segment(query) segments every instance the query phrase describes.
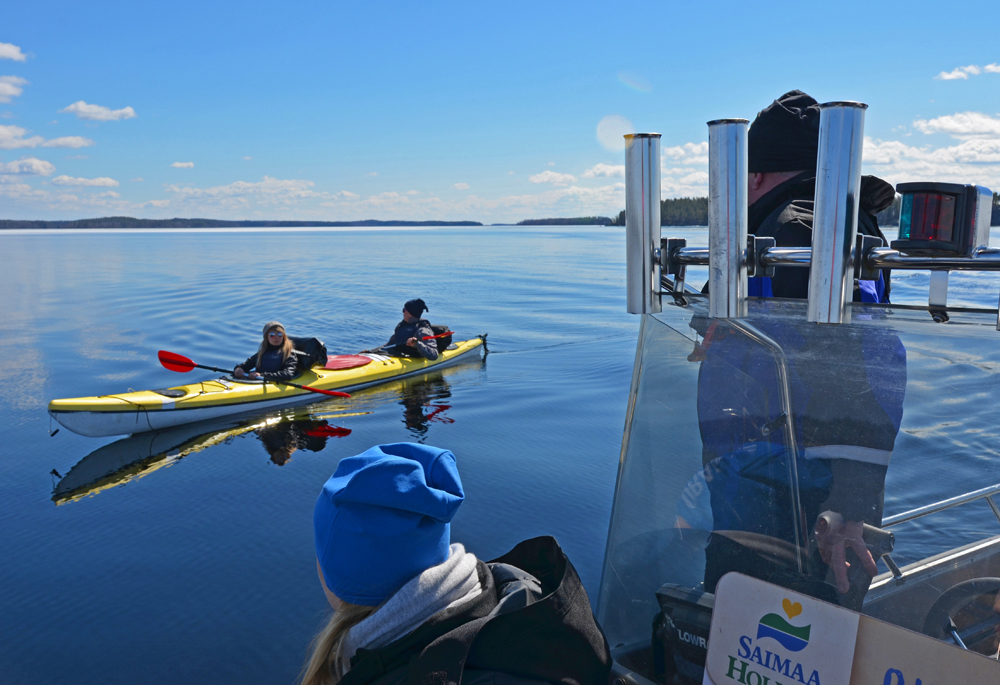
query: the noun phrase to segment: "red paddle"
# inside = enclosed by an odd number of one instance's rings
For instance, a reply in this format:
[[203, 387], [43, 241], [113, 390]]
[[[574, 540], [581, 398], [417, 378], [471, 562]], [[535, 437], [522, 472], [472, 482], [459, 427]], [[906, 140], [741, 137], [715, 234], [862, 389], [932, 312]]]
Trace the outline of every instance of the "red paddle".
[[430, 336], [425, 336], [420, 339], [424, 340], [429, 340], [438, 338], [442, 338], [448, 336], [453, 335], [453, 331], [449, 331], [444, 333], [436, 335]]
[[[166, 368], [173, 371], [183, 373], [191, 371], [195, 368], [199, 368], [228, 374], [231, 371], [215, 367], [198, 364], [187, 358], [178, 354], [163, 350], [159, 350], [158, 355], [160, 363]], [[285, 385], [325, 395], [350, 398], [350, 394], [343, 392], [325, 390], [284, 381], [270, 380], [269, 382]]]

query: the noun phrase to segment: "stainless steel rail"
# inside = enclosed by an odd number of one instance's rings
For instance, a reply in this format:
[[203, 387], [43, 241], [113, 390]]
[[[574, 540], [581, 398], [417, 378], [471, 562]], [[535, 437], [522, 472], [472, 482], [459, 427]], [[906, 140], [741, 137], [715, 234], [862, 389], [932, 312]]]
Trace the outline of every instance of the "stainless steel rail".
[[[990, 248], [978, 251], [973, 257], [938, 257], [910, 256], [890, 248], [878, 247], [870, 250], [864, 255], [865, 265], [872, 269], [889, 268], [903, 270], [954, 270], [977, 271], [1000, 271], [1000, 248]], [[810, 267], [812, 248], [773, 247], [763, 251], [761, 261], [764, 266], [783, 266]], [[709, 262], [709, 248], [697, 247], [682, 247], [674, 250], [668, 259], [686, 266], [707, 266]]]
[[939, 257], [909, 256], [890, 248], [874, 248], [865, 255], [866, 264], [871, 268], [883, 268], [921, 270], [950, 270], [989, 271], [1000, 270], [1000, 249], [991, 248], [978, 251], [971, 257]]
[[980, 499], [986, 499], [995, 515], [1000, 521], [1000, 509], [991, 497], [1000, 493], [1000, 483], [988, 487], [934, 503], [883, 519], [881, 528], [886, 528], [934, 513]]

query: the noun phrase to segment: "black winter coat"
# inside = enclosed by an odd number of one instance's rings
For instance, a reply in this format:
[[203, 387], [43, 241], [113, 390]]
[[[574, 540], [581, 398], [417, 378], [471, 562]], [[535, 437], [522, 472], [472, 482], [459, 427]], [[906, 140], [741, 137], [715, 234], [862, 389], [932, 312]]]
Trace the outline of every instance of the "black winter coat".
[[341, 680], [341, 685], [440, 685], [453, 684], [525, 685], [529, 683], [552, 683], [566, 685], [607, 685], [611, 662], [609, 646], [591, 611], [589, 599], [576, 572], [554, 538], [546, 536], [523, 541], [509, 553], [492, 562], [477, 564], [483, 592], [468, 604], [439, 612], [411, 633], [377, 650], [360, 649], [351, 661], [351, 669]]
[[[435, 340], [422, 340], [422, 338], [435, 335], [428, 320], [420, 319], [410, 323], [402, 321], [397, 325], [392, 336], [384, 347], [388, 353], [395, 356], [422, 357], [432, 360], [436, 360], [439, 354]], [[411, 337], [417, 337], [416, 347], [411, 347], [406, 344]]]
[[[771, 190], [748, 208], [748, 233], [761, 237], [775, 237], [777, 247], [811, 247], [815, 185], [815, 172], [805, 172]], [[885, 246], [889, 246], [878, 225], [875, 215], [890, 205], [895, 197], [894, 189], [886, 182], [873, 176], [862, 177], [858, 218], [858, 234], [882, 237]], [[798, 267], [776, 267], [771, 283], [773, 295], [780, 298], [807, 298], [810, 269]], [[890, 288], [889, 271], [884, 269], [885, 283], [885, 297], [889, 298]], [[861, 301], [856, 283], [854, 301]]]
[[[297, 376], [297, 355], [291, 354], [282, 362], [280, 358], [280, 353], [275, 362], [281, 366], [276, 370], [258, 371], [265, 380], [288, 381]], [[257, 360], [257, 353], [255, 352], [244, 362], [239, 364], [237, 368], [242, 367], [244, 371], [248, 373], [256, 368]], [[264, 368], [269, 368], [265, 360]], [[264, 354], [269, 354], [270, 351]]]

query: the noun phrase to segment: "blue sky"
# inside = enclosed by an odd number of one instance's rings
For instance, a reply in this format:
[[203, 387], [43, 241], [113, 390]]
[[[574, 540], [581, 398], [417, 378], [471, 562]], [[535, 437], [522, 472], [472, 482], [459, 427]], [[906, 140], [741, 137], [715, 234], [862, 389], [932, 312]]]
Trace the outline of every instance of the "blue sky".
[[505, 222], [530, 218], [618, 213], [625, 205], [619, 134], [625, 129], [663, 133], [663, 197], [706, 195], [706, 120], [752, 116], [781, 93], [798, 87], [822, 101], [849, 99], [867, 102], [865, 169], [894, 183], [916, 179], [979, 183], [1000, 191], [1000, 2], [960, 11], [945, 3], [751, 3], [577, 2], [570, 3], [232, 2], [117, 3], [9, 2], [0, 29], [0, 218], [62, 219], [112, 215], [306, 220], [429, 219]]

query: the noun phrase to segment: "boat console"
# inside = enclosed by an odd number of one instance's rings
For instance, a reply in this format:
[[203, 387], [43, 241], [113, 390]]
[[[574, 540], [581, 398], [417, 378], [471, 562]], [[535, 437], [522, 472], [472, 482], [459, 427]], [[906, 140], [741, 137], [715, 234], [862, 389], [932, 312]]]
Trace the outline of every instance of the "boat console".
[[[626, 135], [628, 309], [642, 317], [597, 611], [613, 652], [617, 683], [701, 683], [717, 581], [728, 572], [737, 571], [933, 637], [994, 660], [1000, 652], [1000, 457], [995, 407], [1000, 406], [1000, 336], [997, 310], [953, 307], [947, 304], [947, 273], [952, 270], [1000, 270], [1000, 251], [988, 247], [991, 194], [985, 187], [948, 184], [902, 184], [901, 237], [890, 246], [857, 233], [864, 104], [843, 102], [823, 104], [812, 247], [778, 249], [772, 240], [747, 234], [746, 120], [728, 119], [709, 122], [709, 246], [694, 246], [660, 235], [659, 134]], [[932, 270], [927, 307], [851, 302], [854, 279], [873, 280], [885, 268]], [[748, 297], [748, 277], [773, 275], [775, 266], [810, 267], [808, 300]], [[707, 294], [685, 283], [687, 267], [709, 266]], [[868, 553], [878, 568], [866, 570]]]

